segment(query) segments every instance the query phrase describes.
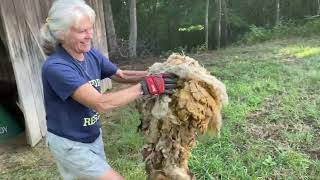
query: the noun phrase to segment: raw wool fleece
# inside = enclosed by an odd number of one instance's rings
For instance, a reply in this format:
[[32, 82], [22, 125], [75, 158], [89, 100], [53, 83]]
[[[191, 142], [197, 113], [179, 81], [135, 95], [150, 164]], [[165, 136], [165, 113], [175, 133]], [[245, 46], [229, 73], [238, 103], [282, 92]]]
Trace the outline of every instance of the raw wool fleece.
[[138, 108], [141, 114], [141, 127], [146, 139], [146, 144], [143, 149], [143, 157], [146, 163], [146, 171], [150, 180], [182, 180], [195, 179], [188, 167], [188, 160], [191, 150], [195, 143], [196, 132], [204, 133], [208, 131], [213, 133], [219, 135], [222, 122], [221, 117], [221, 108], [228, 103], [228, 98], [224, 84], [218, 80], [208, 72], [195, 60], [190, 57], [172, 54], [165, 63], [155, 63], [149, 69], [150, 74], [169, 73], [175, 73], [179, 78], [177, 90], [172, 96], [167, 95], [143, 97], [139, 103]]

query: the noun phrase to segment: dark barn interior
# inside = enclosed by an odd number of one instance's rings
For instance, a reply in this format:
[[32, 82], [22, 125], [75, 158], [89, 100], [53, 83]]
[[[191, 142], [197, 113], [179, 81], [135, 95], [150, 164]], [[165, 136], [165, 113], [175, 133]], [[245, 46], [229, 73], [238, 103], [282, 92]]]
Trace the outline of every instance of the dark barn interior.
[[[19, 128], [23, 128], [24, 126], [24, 118], [23, 114], [18, 105], [19, 99], [16, 82], [15, 79], [13, 67], [7, 52], [7, 50], [3, 42], [4, 41], [0, 41], [0, 108], [7, 114], [11, 117], [14, 122], [10, 122], [16, 124]], [[0, 123], [1, 121], [1, 116], [0, 118]]]

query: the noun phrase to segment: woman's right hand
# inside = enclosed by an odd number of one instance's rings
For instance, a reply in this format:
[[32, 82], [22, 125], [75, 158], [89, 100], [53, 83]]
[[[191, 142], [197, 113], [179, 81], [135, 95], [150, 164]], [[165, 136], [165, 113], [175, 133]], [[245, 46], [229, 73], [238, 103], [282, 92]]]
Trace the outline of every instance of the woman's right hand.
[[143, 81], [140, 82], [143, 91], [143, 95], [154, 95], [169, 94], [173, 94], [175, 91], [177, 84], [178, 78], [179, 77], [174, 74], [170, 73], [171, 74], [161, 74], [149, 75], [145, 77]]

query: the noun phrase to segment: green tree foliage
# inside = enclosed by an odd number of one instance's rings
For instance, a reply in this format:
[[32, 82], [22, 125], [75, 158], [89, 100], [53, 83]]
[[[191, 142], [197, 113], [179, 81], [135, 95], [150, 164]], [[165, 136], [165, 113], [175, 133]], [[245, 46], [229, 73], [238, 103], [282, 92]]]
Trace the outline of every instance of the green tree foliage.
[[[205, 28], [206, 6], [206, 0], [137, 0], [138, 43], [137, 44], [137, 51], [138, 55], [157, 54], [171, 50], [175, 51], [180, 50], [187, 51], [191, 51], [198, 47], [203, 47], [205, 43]], [[318, 14], [318, 0], [280, 0], [280, 23], [275, 27], [277, 8], [277, 0], [272, 0], [268, 1], [262, 0], [246, 0], [242, 1], [236, 0], [223, 0], [224, 7], [222, 11], [221, 32], [221, 45], [222, 47], [233, 42], [238, 41], [249, 35], [248, 32], [252, 32], [260, 39], [265, 40], [272, 36], [269, 33], [277, 32], [277, 36], [282, 36], [275, 29], [281, 29], [285, 36], [288, 32], [283, 32], [286, 27], [289, 32], [291, 27], [298, 25], [302, 25], [309, 22], [306, 17]], [[121, 39], [127, 41], [129, 37], [129, 0], [112, 0], [114, 19], [117, 35]], [[217, 15], [216, 11], [217, 7], [215, 0], [210, 0], [209, 13], [209, 48], [215, 48], [217, 44], [216, 35], [216, 29]], [[303, 33], [309, 33], [308, 31]], [[262, 33], [267, 32], [267, 34]]]

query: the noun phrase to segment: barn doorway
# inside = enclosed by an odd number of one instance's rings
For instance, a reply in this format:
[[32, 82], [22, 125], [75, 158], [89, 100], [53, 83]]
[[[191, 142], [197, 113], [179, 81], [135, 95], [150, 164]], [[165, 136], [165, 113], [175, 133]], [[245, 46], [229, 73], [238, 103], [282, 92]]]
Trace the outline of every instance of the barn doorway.
[[15, 77], [12, 64], [11, 62], [2, 36], [0, 43], [0, 143], [26, 144], [26, 137], [24, 132], [25, 126], [24, 121], [24, 116], [21, 110], [18, 105], [19, 99]]

